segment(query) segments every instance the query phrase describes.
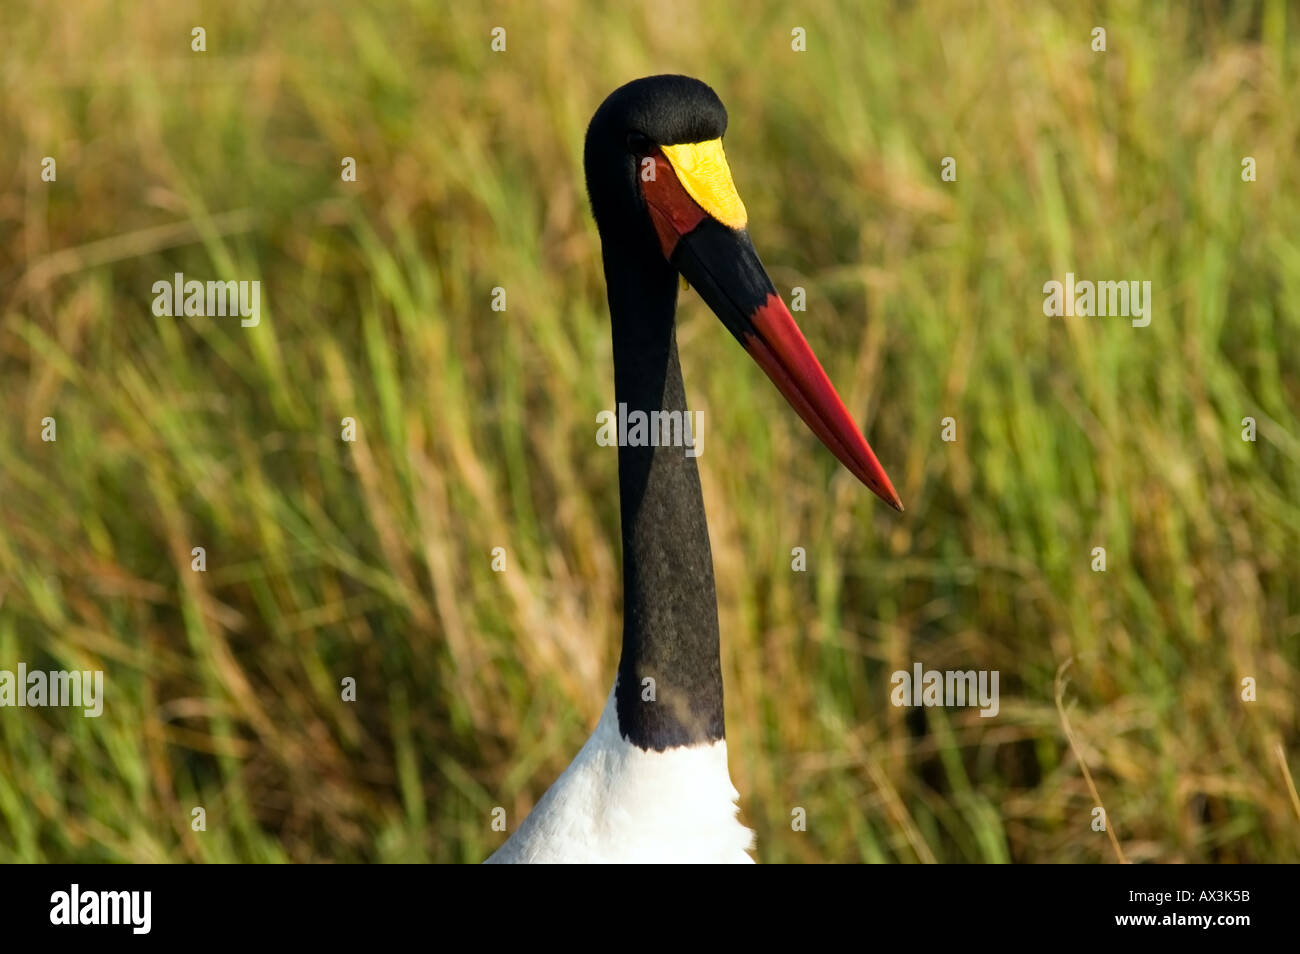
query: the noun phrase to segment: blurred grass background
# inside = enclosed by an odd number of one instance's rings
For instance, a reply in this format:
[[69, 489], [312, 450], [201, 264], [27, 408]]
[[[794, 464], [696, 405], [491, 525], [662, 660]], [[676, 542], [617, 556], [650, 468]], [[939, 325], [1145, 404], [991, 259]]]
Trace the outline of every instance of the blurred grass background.
[[[611, 683], [621, 623], [616, 454], [595, 445], [595, 414], [614, 400], [603, 280], [580, 167], [585, 123], [608, 91], [639, 74], [683, 71], [712, 83], [730, 110], [727, 151], [760, 250], [780, 290], [809, 290], [801, 324], [908, 504], [896, 516], [838, 467], [692, 292], [682, 295], [679, 336], [690, 404], [708, 415], [701, 467], [719, 585], [731, 770], [762, 861], [1114, 861], [1053, 699], [1056, 670], [1069, 658], [1069, 722], [1126, 857], [1136, 861], [1297, 861], [1300, 823], [1283, 764], [1300, 772], [1300, 348], [1300, 13], [1288, 2], [1224, 3], [599, 3], [553, 0], [535, 5], [399, 2], [372, 11], [336, 3], [5, 3], [0, 142], [0, 667], [105, 669], [104, 717], [57, 709], [0, 710], [0, 861], [479, 861], [501, 842], [489, 812], [505, 806], [512, 829], [586, 739]], [[1001, 714], [889, 706], [889, 673], [912, 665], [1001, 671]], [[1044, 318], [1042, 283], [1076, 277], [1152, 281], [1153, 322]], [[198, 279], [262, 281], [262, 320], [153, 317], [151, 284], [179, 271]], [[358, 182], [339, 181], [342, 156], [358, 159]], [[958, 181], [939, 181], [941, 157], [957, 158]], [[808, 573], [791, 572], [793, 546], [808, 549]], [[208, 572], [191, 572], [191, 547], [206, 547]], [[57, 158], [57, 182], [40, 181], [41, 157]], [[192, 27], [207, 29], [207, 53], [190, 52]], [[1242, 157], [1257, 158], [1258, 182], [1241, 182]], [[508, 573], [490, 571], [494, 546], [507, 548]], [[1240, 701], [1241, 678], [1258, 680], [1258, 701]], [[340, 441], [342, 417], [358, 421], [358, 442]], [[1090, 50], [1092, 27], [1106, 27], [1108, 52]], [[1091, 572], [1092, 547], [1107, 548], [1108, 571]], [[1244, 416], [1258, 420], [1258, 443], [1240, 440]], [[44, 416], [57, 419], [57, 443], [39, 439]], [[507, 28], [507, 52], [490, 51], [494, 26]], [[490, 310], [493, 287], [507, 288], [507, 312]], [[357, 702], [339, 701], [345, 676], [357, 679]], [[791, 831], [792, 807], [807, 809], [807, 832]], [[957, 419], [957, 443], [939, 440], [946, 416]], [[207, 831], [190, 830], [192, 807], [206, 808]]]

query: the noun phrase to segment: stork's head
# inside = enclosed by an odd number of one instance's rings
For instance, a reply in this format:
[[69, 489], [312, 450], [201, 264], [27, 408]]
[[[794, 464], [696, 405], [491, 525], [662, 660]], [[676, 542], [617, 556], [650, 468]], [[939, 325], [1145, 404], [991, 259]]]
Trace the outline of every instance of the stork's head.
[[760, 366], [812, 430], [853, 474], [895, 509], [903, 510], [896, 491], [770, 281], [748, 235], [746, 209], [736, 190], [722, 145], [728, 114], [714, 91], [701, 81], [686, 76], [664, 75], [634, 80], [610, 94], [596, 112], [587, 131], [584, 164], [592, 208], [608, 256], [611, 244], [617, 244], [621, 256], [661, 257], [693, 287]]

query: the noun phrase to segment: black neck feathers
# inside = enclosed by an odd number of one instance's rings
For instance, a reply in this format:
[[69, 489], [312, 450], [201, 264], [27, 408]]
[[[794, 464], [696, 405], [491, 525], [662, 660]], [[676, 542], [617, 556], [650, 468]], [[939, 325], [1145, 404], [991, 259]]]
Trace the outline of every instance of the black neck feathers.
[[[620, 731], [628, 741], [648, 751], [711, 742], [724, 737], [717, 606], [711, 552], [697, 467], [683, 446], [620, 446], [618, 451], [624, 576], [624, 627], [616, 695]], [[636, 241], [612, 243], [605, 237], [604, 262], [612, 324], [616, 401], [630, 412], [687, 411], [675, 337], [676, 273], [655, 247]]]

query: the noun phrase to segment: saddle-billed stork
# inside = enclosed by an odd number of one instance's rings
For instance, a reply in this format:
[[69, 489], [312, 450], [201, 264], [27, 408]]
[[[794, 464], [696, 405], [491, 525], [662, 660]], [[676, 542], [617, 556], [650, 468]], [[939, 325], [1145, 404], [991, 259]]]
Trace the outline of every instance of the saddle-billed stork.
[[[619, 446], [618, 456], [624, 584], [623, 642], [617, 676], [598, 724], [583, 749], [489, 862], [751, 862], [752, 833], [737, 821], [737, 795], [727, 768], [716, 596], [709, 538], [695, 458], [678, 446]], [[892, 507], [903, 510], [897, 493], [770, 281], [746, 232], [746, 210], [736, 191], [721, 144], [728, 114], [711, 87], [689, 76], [663, 75], [639, 79], [615, 90], [596, 111], [586, 134], [584, 162], [590, 201], [600, 236], [612, 329], [616, 401], [631, 413], [687, 410], [675, 338], [675, 312], [680, 277], [691, 284], [819, 438], [851, 472]]]

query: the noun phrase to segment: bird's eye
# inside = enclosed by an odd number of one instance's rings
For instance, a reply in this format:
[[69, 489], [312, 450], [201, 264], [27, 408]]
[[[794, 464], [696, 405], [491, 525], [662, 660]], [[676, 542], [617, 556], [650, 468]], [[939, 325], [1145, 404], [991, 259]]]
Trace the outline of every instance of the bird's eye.
[[637, 132], [629, 132], [627, 135], [627, 145], [631, 153], [639, 155], [646, 155], [653, 151], [654, 145], [650, 139], [642, 134]]

